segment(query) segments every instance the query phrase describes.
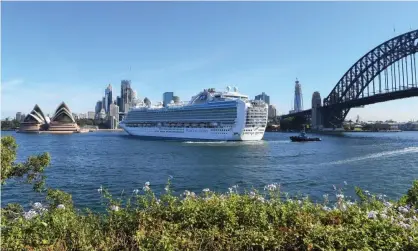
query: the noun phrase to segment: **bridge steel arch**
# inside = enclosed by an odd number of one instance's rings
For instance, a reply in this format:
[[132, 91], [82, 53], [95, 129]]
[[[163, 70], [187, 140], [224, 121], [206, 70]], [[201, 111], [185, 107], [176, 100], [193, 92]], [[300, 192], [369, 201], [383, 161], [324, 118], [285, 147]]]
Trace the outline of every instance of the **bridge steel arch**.
[[[342, 77], [327, 97], [323, 99], [324, 117], [325, 127], [333, 127], [341, 125], [351, 108], [343, 104], [348, 104], [355, 100], [364, 98], [366, 87], [368, 91], [369, 84], [373, 83], [373, 95], [378, 95], [382, 93], [381, 84], [379, 80], [379, 93], [376, 93], [376, 89], [374, 85], [374, 79], [392, 65], [412, 55], [415, 57], [411, 60], [411, 70], [413, 66], [415, 71], [411, 72], [412, 80], [412, 85], [403, 86], [399, 85], [399, 88], [391, 91], [398, 91], [413, 88], [418, 88], [417, 79], [415, 55], [418, 51], [418, 30], [414, 30], [400, 35], [389, 40], [379, 45], [370, 51], [357, 61]], [[385, 92], [388, 93], [388, 88]], [[367, 95], [371, 97], [368, 92]]]

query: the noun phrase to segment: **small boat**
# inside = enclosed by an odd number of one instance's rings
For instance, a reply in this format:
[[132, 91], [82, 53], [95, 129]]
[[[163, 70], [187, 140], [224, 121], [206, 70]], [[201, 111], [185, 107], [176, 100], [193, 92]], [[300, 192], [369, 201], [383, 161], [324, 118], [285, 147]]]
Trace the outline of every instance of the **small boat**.
[[305, 132], [300, 132], [302, 133], [298, 136], [291, 136], [290, 138], [292, 142], [300, 142], [317, 141], [321, 141], [321, 139], [317, 137], [312, 137], [314, 138], [308, 137], [306, 136]]

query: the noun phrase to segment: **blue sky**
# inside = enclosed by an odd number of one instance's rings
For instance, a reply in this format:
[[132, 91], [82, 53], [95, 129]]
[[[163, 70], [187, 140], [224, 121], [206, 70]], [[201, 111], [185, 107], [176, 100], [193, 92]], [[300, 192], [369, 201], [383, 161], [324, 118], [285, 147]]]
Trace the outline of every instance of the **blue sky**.
[[[59, 102], [65, 101], [74, 112], [93, 111], [95, 104], [104, 94], [104, 90], [110, 82], [113, 86], [115, 96], [120, 94], [120, 79], [129, 79], [141, 98], [148, 97], [153, 101], [161, 101], [163, 91], [173, 91], [183, 100], [187, 100], [203, 88], [214, 87], [222, 90], [226, 85], [237, 86], [241, 92], [253, 97], [263, 91], [268, 94], [280, 113], [287, 113], [291, 106], [295, 77], [299, 79], [302, 85], [305, 107], [310, 106], [312, 93], [319, 90], [323, 99], [353, 63], [375, 46], [399, 34], [418, 28], [417, 16], [418, 2], [319, 2], [128, 2], [2, 2], [2, 76], [2, 118], [15, 115], [17, 111], [28, 113], [36, 102], [47, 113], [52, 114]], [[358, 115], [365, 119], [393, 119], [401, 120], [418, 119], [418, 98], [413, 98], [378, 104], [350, 111], [349, 117], [353, 118]]]

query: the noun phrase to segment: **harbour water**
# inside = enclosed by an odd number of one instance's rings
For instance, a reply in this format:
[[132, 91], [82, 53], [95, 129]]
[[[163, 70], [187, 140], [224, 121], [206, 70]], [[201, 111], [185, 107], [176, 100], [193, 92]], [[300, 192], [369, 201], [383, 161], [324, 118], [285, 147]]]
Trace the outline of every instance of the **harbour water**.
[[[205, 188], [225, 193], [232, 185], [238, 185], [240, 190], [255, 188], [261, 190], [266, 185], [272, 183], [280, 183], [283, 191], [294, 195], [298, 193], [309, 195], [314, 200], [321, 200], [323, 194], [334, 194], [333, 185], [344, 188], [347, 195], [354, 195], [354, 186], [358, 186], [373, 193], [382, 193], [393, 199], [399, 198], [411, 185], [413, 180], [418, 178], [418, 132], [376, 133], [345, 133], [339, 136], [321, 135], [323, 142], [291, 143], [289, 139], [290, 133], [266, 133], [263, 141], [251, 142], [191, 142], [142, 140], [129, 136], [122, 132], [97, 132], [82, 134], [63, 135], [45, 134], [17, 134], [13, 132], [2, 132], [2, 136], [13, 135], [18, 143], [18, 162], [35, 153], [50, 152], [52, 159], [51, 166], [46, 169], [47, 186], [61, 189], [71, 193], [77, 206], [81, 207], [100, 208], [101, 198], [97, 191], [100, 186], [108, 188], [114, 195], [131, 194], [134, 189], [142, 189], [144, 183], [150, 181], [152, 189], [158, 193], [162, 192], [169, 176], [172, 176], [172, 189], [178, 193], [188, 190], [198, 192]], [[30, 186], [10, 181], [2, 187], [2, 206], [12, 202], [17, 202], [27, 205], [32, 202], [41, 201], [45, 197], [32, 191]]]

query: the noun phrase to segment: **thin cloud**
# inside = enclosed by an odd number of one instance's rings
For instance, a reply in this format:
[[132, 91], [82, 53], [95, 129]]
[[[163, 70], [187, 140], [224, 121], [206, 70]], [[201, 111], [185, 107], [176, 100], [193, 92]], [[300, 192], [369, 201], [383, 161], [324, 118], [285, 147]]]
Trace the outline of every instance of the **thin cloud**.
[[12, 79], [14, 80], [5, 81], [1, 81], [0, 90], [2, 93], [5, 92], [14, 90], [23, 84], [24, 81], [21, 79]]

